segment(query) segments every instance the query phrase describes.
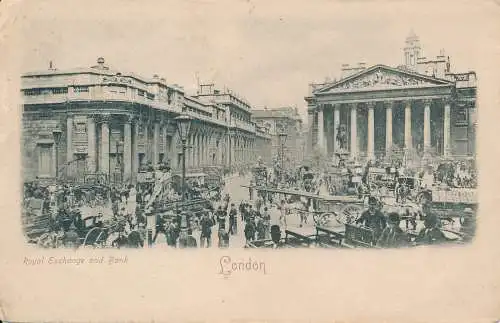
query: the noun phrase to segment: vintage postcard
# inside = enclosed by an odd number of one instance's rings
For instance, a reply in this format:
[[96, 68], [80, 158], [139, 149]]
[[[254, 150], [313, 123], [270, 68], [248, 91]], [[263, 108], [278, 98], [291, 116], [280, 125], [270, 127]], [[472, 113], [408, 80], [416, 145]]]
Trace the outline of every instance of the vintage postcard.
[[497, 242], [497, 130], [499, 91], [500, 4], [493, 1], [209, 1], [54, 1], [1, 2], [2, 112], [0, 137], [3, 152], [2, 218], [0, 312], [4, 321], [206, 321], [251, 320], [378, 322], [494, 322], [500, 320], [499, 257]]

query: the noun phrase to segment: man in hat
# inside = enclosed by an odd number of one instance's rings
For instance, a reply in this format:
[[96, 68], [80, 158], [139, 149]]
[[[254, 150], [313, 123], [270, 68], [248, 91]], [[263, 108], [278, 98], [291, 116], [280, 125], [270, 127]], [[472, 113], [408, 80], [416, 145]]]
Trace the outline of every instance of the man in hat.
[[376, 198], [370, 195], [368, 202], [369, 205], [367, 210], [362, 213], [360, 217], [356, 220], [356, 224], [361, 224], [370, 229], [374, 231], [374, 238], [377, 239], [385, 228], [386, 226], [386, 220], [382, 212], [378, 209], [379, 204]]
[[68, 248], [78, 248], [80, 245], [80, 240], [74, 224], [75, 223], [71, 223], [68, 229], [67, 231], [66, 229], [62, 239], [63, 243], [64, 246]]
[[408, 237], [407, 236], [400, 227], [400, 216], [395, 212], [391, 212], [388, 216], [388, 225], [382, 232], [377, 242], [377, 245], [384, 248], [396, 248], [406, 246], [408, 241]]
[[439, 244], [447, 241], [447, 239], [443, 232], [438, 228], [439, 218], [434, 214], [427, 214], [424, 220], [424, 227], [419, 233], [416, 239], [416, 244]]
[[201, 229], [200, 242], [200, 246], [201, 248], [205, 247], [205, 243], [206, 241], [206, 246], [209, 247], [211, 246], [211, 235], [212, 227], [214, 224], [213, 220], [210, 218], [208, 212], [204, 212], [204, 213], [200, 222]]
[[279, 247], [279, 245], [281, 237], [281, 231], [279, 226], [277, 225], [272, 225], [270, 229], [271, 238], [273, 242], [273, 248], [275, 249]]
[[460, 232], [464, 234], [464, 240], [469, 241], [471, 240], [475, 233], [476, 227], [476, 223], [473, 210], [470, 208], [465, 208], [463, 212], [463, 216], [460, 220], [461, 225], [460, 230]]
[[231, 207], [229, 213], [229, 234], [233, 235], [236, 234], [237, 234], [237, 211], [234, 203], [231, 203]]
[[222, 208], [220, 205], [217, 210], [215, 215], [217, 219], [218, 227], [219, 230], [225, 230], [226, 226], [226, 213]]

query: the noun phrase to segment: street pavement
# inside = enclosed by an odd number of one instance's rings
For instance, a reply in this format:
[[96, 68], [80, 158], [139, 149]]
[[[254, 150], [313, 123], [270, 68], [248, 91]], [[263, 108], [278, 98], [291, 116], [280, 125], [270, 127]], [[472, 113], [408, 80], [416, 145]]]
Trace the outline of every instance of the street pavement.
[[[245, 200], [251, 203], [255, 201], [249, 201], [249, 189], [241, 186], [250, 184], [251, 175], [243, 176], [234, 175], [225, 179], [226, 185], [223, 192], [230, 194], [230, 203], [234, 203], [237, 209], [241, 201]], [[287, 228], [296, 232], [304, 234], [312, 234], [314, 231], [314, 222], [311, 215], [308, 219], [308, 223], [300, 227], [300, 217], [296, 214], [291, 214], [287, 216]], [[238, 209], [237, 224], [237, 234], [230, 236], [230, 248], [244, 248], [246, 241], [244, 233], [245, 224], [241, 217]], [[80, 208], [83, 218], [97, 214], [101, 211], [104, 220], [111, 219], [113, 214], [110, 205], [96, 207], [84, 206]], [[271, 218], [271, 225], [280, 224], [279, 219], [280, 213], [276, 206], [267, 204]], [[212, 228], [212, 248], [217, 247], [218, 243], [217, 225]], [[160, 234], [155, 242], [157, 248], [166, 247], [164, 236]], [[193, 235], [196, 239], [199, 246], [200, 238], [200, 231], [194, 231]], [[226, 229], [230, 225], [226, 221]], [[281, 228], [283, 236], [285, 228]]]

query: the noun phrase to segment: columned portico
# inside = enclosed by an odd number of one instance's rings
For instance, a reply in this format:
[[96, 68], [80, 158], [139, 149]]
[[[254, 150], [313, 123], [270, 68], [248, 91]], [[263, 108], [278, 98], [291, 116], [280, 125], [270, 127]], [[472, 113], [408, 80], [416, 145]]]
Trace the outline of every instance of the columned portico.
[[[309, 105], [308, 113], [317, 113], [317, 146], [331, 156], [338, 148], [337, 136], [339, 128], [343, 127], [347, 130], [350, 154], [352, 158], [364, 157], [374, 159], [380, 156], [389, 156], [393, 152], [400, 153], [407, 152], [411, 158], [425, 155], [432, 151], [442, 152], [445, 157], [451, 155], [451, 101], [454, 97], [453, 83], [448, 81], [384, 66], [378, 65], [359, 73], [313, 91], [312, 96], [306, 98]], [[334, 144], [325, 147], [325, 133], [332, 135], [332, 129], [324, 129], [324, 124], [333, 126]], [[385, 140], [379, 137], [385, 135]]]

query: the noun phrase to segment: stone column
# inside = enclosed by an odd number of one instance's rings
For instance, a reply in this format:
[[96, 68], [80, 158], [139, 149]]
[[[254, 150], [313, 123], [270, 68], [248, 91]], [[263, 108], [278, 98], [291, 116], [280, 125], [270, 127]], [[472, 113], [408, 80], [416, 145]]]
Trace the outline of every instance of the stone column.
[[229, 134], [227, 134], [226, 141], [227, 142], [226, 149], [226, 162], [228, 167], [231, 166], [231, 135]]
[[124, 135], [123, 156], [124, 178], [124, 182], [130, 181], [132, 176], [132, 120], [132, 116], [128, 116], [128, 118], [124, 124]]
[[405, 117], [404, 132], [404, 136], [405, 148], [407, 149], [411, 149], [412, 147], [412, 143], [411, 122], [411, 101], [409, 100], [405, 102]]
[[337, 140], [337, 136], [340, 125], [340, 106], [337, 104], [333, 106], [334, 112], [333, 120], [334, 124], [334, 135], [332, 141], [333, 139], [334, 145], [334, 152], [338, 152], [339, 148], [340, 148]]
[[424, 153], [428, 153], [431, 147], [431, 135], [430, 114], [431, 100], [424, 100], [424, 124], [423, 128], [424, 144]]
[[163, 143], [164, 143], [163, 147], [164, 161], [165, 162], [170, 158], [169, 149], [169, 142], [167, 134], [168, 120], [163, 119], [161, 131], [161, 136], [163, 139]]
[[451, 153], [451, 147], [450, 143], [451, 133], [451, 101], [452, 100], [448, 99], [444, 101], [443, 122], [443, 148], [444, 156], [446, 157], [450, 157]]
[[[72, 141], [73, 133], [73, 117], [70, 113], [67, 117], [66, 136], [67, 141], [66, 144], [67, 151], [66, 154], [66, 162], [69, 162], [73, 160], [73, 156], [74, 154]], [[68, 173], [72, 168], [73, 167], [68, 167]], [[73, 174], [67, 174], [70, 176]]]
[[[138, 171], [139, 165], [139, 156], [137, 146], [138, 146], [139, 132], [139, 126], [137, 118], [132, 120], [128, 119], [131, 121], [131, 126], [133, 125], [132, 145], [131, 152], [131, 174], [135, 182]], [[132, 121], [136, 121], [133, 124]]]
[[357, 157], [358, 152], [357, 131], [357, 104], [355, 103], [356, 104], [351, 104], [351, 108], [350, 106], [351, 112], [351, 121], [350, 129], [351, 135], [350, 142], [350, 149], [351, 157], [355, 158], [356, 157]]
[[202, 135], [200, 132], [196, 138], [197, 154], [196, 163], [196, 167], [200, 167], [201, 165], [203, 155], [202, 152]]
[[187, 142], [189, 147], [188, 148], [186, 152], [187, 162], [187, 167], [192, 167], [194, 163], [193, 164], [194, 156], [194, 148], [195, 150], [194, 143], [194, 133], [193, 133], [188, 137]]
[[155, 168], [158, 163], [159, 155], [159, 143], [160, 129], [160, 125], [158, 121], [155, 121], [154, 124], [153, 140], [152, 151], [152, 163]]
[[324, 123], [323, 106], [319, 105], [317, 108], [318, 120], [318, 124], [317, 141], [317, 145], [321, 152], [324, 152], [325, 147], [324, 132]]
[[144, 154], [146, 162], [152, 161], [151, 160], [150, 150], [149, 135], [149, 127], [150, 125], [149, 120], [146, 120], [144, 124], [143, 125], [143, 134], [144, 150]]
[[99, 167], [101, 172], [109, 176], [110, 172], [109, 167], [109, 152], [110, 144], [109, 131], [109, 127], [110, 115], [106, 114], [101, 115], [101, 138], [100, 163]]
[[198, 146], [197, 142], [198, 134], [197, 132], [193, 137], [193, 151], [192, 168], [197, 167], [198, 151], [197, 153]]
[[88, 153], [87, 151], [88, 156], [87, 161], [88, 172], [91, 173], [96, 173], [96, 132], [94, 116], [90, 115], [89, 115], [87, 119], [87, 137], [88, 141], [87, 146]]
[[202, 138], [203, 138], [202, 143], [203, 158], [202, 159], [202, 166], [206, 166], [207, 165], [208, 157], [207, 159], [208, 145], [208, 136], [206, 132], [205, 132]]
[[389, 101], [390, 102], [384, 102], [384, 103], [386, 110], [386, 132], [385, 145], [386, 155], [390, 154], [392, 147], [393, 134], [392, 131], [392, 120], [393, 122], [392, 107], [393, 103]]
[[367, 106], [368, 110], [368, 114], [367, 137], [367, 156], [368, 160], [374, 160], [375, 158], [374, 145], [375, 145], [374, 138], [374, 126], [375, 128], [374, 119], [374, 108], [376, 103], [374, 102], [368, 102]]

